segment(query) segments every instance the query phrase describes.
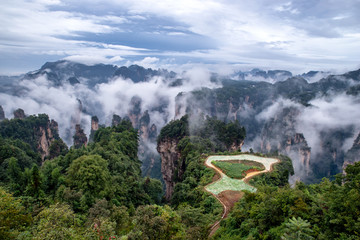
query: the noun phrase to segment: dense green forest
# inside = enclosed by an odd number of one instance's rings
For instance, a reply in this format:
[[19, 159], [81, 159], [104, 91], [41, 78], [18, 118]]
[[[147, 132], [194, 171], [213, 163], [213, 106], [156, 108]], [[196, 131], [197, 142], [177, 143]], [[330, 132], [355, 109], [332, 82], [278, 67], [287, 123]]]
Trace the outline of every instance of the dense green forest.
[[[140, 164], [137, 156], [138, 144], [138, 133], [127, 120], [122, 120], [117, 126], [100, 128], [94, 135], [93, 142], [78, 149], [64, 147], [60, 138], [52, 141], [53, 154], [42, 163], [41, 157], [34, 147], [36, 138], [26, 137], [37, 124], [41, 124], [45, 115], [31, 116], [32, 125], [23, 128], [25, 119], [8, 120], [0, 122], [1, 135], [0, 142], [0, 239], [207, 239], [211, 226], [222, 214], [222, 206], [212, 195], [204, 191], [204, 186], [213, 181], [215, 171], [205, 167], [204, 162], [207, 156], [213, 154], [232, 154], [227, 151], [234, 142], [238, 145], [244, 138], [246, 133], [244, 128], [237, 122], [224, 123], [214, 118], [205, 118], [203, 122], [189, 123], [188, 116], [170, 123], [163, 128], [158, 139], [159, 142], [167, 138], [177, 138], [177, 150], [185, 167], [181, 179], [174, 179], [176, 183], [171, 201], [167, 203], [163, 198], [163, 188], [160, 180], [141, 177]], [[288, 185], [289, 175], [294, 174], [290, 158], [275, 153], [269, 156], [279, 158], [281, 162], [275, 165], [272, 172], [254, 177], [249, 183], [258, 188], [256, 193], [246, 192], [233, 209], [227, 219], [221, 222], [221, 227], [213, 237], [215, 239], [360, 239], [360, 162], [347, 167], [345, 176], [338, 174], [333, 182], [325, 178], [320, 184], [305, 185], [299, 182], [293, 188]], [[14, 136], [10, 130], [12, 125], [21, 127], [13, 127]]]
[[[137, 157], [138, 139], [138, 134], [129, 121], [122, 121], [118, 126], [99, 129], [95, 134], [94, 142], [85, 147], [77, 149], [71, 148], [50, 160], [46, 160], [42, 165], [40, 157], [29, 144], [25, 143], [18, 139], [14, 140], [4, 133], [0, 140], [1, 178], [0, 239], [101, 239], [129, 234], [129, 237], [137, 234], [138, 230], [135, 226], [141, 227], [141, 224], [134, 224], [140, 213], [139, 206], [143, 206], [147, 215], [154, 211], [163, 221], [172, 210], [161, 206], [156, 209], [143, 205], [152, 204], [160, 204], [162, 199], [162, 186], [159, 180], [141, 177], [140, 166], [141, 164]], [[23, 120], [18, 119], [1, 122], [1, 129], [9, 129], [9, 125], [24, 125]], [[31, 119], [36, 126], [43, 116], [32, 116]], [[27, 129], [17, 128], [15, 133], [28, 134]], [[147, 221], [142, 224], [152, 224]], [[28, 128], [33, 129], [34, 124]], [[54, 141], [55, 145], [59, 143]]]
[[345, 176], [338, 175], [332, 182], [325, 178], [318, 184], [306, 185], [299, 182], [292, 188], [287, 185], [282, 187], [278, 187], [273, 185], [259, 184], [257, 193], [247, 193], [235, 206], [229, 217], [223, 222], [214, 239], [340, 239], [360, 239], [360, 233], [360, 163], [356, 163], [347, 167]]
[[39, 114], [38, 116], [32, 115], [27, 117], [23, 119], [13, 119], [9, 120], [5, 118], [0, 125], [0, 135], [4, 138], [19, 139], [26, 143], [30, 145], [35, 152], [38, 148], [37, 143], [38, 140], [41, 136], [41, 131], [39, 131], [40, 128], [43, 129], [49, 128], [50, 132], [45, 132], [46, 135], [53, 134], [52, 138], [60, 140], [59, 136], [57, 132], [57, 124], [53, 121], [50, 122], [48, 115], [44, 114]]

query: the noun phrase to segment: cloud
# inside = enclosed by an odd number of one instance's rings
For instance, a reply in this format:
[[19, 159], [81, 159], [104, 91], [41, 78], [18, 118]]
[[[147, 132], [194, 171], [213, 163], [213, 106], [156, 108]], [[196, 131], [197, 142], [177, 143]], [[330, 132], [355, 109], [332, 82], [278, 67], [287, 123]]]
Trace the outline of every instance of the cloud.
[[4, 109], [7, 118], [12, 118], [14, 110], [21, 108], [24, 110], [26, 115], [30, 115], [44, 113], [48, 114], [50, 118], [56, 120], [59, 124], [59, 131], [60, 135], [68, 144], [72, 144], [72, 138], [74, 131], [74, 125], [77, 123], [81, 123], [86, 132], [90, 132], [90, 117], [86, 114], [79, 114], [79, 104], [77, 96], [77, 88], [81, 86], [75, 88], [69, 85], [66, 85], [62, 87], [56, 88], [44, 77], [40, 77], [34, 80], [24, 80], [19, 83], [19, 87], [23, 87], [21, 95], [15, 96], [9, 95], [4, 93], [0, 93], [0, 102]]
[[277, 116], [284, 108], [288, 108], [292, 107], [296, 108], [300, 108], [302, 107], [301, 105], [290, 100], [289, 99], [279, 98], [273, 104], [266, 108], [256, 116], [256, 120], [259, 121], [263, 121], [268, 120]]
[[276, 11], [283, 12], [288, 12], [292, 14], [299, 14], [299, 10], [295, 8], [292, 7], [292, 3], [291, 2], [287, 2], [287, 3], [277, 6], [274, 7], [275, 12]]
[[145, 68], [149, 68], [156, 69], [160, 67], [156, 64], [158, 64], [160, 59], [155, 57], [145, 57], [145, 58], [139, 61], [134, 61], [133, 64], [139, 65], [144, 67]]
[[[70, 145], [72, 144], [72, 138], [74, 131], [74, 125], [80, 122], [86, 134], [90, 134], [90, 120], [92, 115], [97, 115], [101, 124], [111, 125], [112, 114], [117, 114], [123, 117], [128, 115], [133, 97], [141, 99], [141, 114], [148, 110], [151, 120], [151, 124], [155, 124], [159, 129], [175, 117], [175, 98], [179, 92], [188, 92], [203, 87], [217, 87], [218, 85], [210, 82], [210, 74], [208, 70], [197, 67], [184, 72], [180, 77], [184, 79], [183, 85], [175, 87], [169, 87], [170, 79], [165, 79], [161, 76], [156, 76], [146, 82], [135, 83], [128, 79], [119, 78], [109, 79], [109, 82], [98, 84], [93, 88], [89, 88], [85, 85], [88, 79], [80, 79], [80, 84], [72, 85], [65, 83], [59, 87], [55, 87], [51, 81], [47, 80], [45, 76], [40, 77], [36, 79], [19, 81], [16, 88], [21, 90], [14, 96], [4, 93], [0, 93], [0, 104], [4, 108], [7, 118], [13, 118], [12, 113], [16, 108], [23, 108], [28, 115], [43, 113], [47, 113], [49, 117], [57, 121], [59, 125], [60, 136]], [[143, 62], [152, 63], [156, 63], [158, 59], [152, 59], [144, 58]], [[79, 104], [79, 99], [81, 102], [81, 107]]]
[[[266, 108], [255, 117], [257, 121], [266, 121], [279, 115], [280, 112], [285, 108], [294, 108], [298, 110], [298, 116], [296, 117], [295, 128], [296, 132], [303, 133], [305, 138], [313, 153], [319, 151], [322, 140], [321, 137], [322, 132], [332, 130], [338, 130], [352, 128], [355, 134], [360, 130], [360, 126], [358, 120], [360, 117], [360, 112], [357, 110], [360, 109], [360, 100], [356, 97], [343, 94], [338, 95], [332, 94], [328, 96], [317, 98], [309, 102], [310, 106], [306, 107], [287, 99], [280, 98], [268, 107]], [[343, 150], [345, 151], [350, 148], [355, 136], [354, 136], [344, 142]]]
[[113, 64], [124, 60], [124, 58], [117, 56], [111, 57], [109, 58], [105, 56], [87, 55], [70, 55], [72, 56], [65, 57], [64, 60], [67, 60], [75, 62], [82, 63], [89, 65], [93, 65], [99, 63], [109, 64]]
[[[56, 55], [62, 58], [80, 55], [111, 58], [117, 56], [133, 61], [132, 56], [141, 56], [134, 61], [139, 61], [145, 57], [156, 58], [176, 58], [176, 63], [180, 65], [189, 62], [222, 63], [235, 64], [242, 63], [252, 66], [277, 68], [298, 69], [300, 65], [305, 70], [321, 70], [351, 68], [357, 67], [360, 44], [358, 33], [360, 29], [360, 17], [357, 13], [360, 3], [356, 0], [339, 2], [328, 0], [320, 1], [285, 1], [277, 0], [269, 2], [265, 0], [253, 1], [225, 1], [205, 0], [165, 1], [143, 0], [134, 1], [126, 0], [93, 1], [83, 0], [43, 0], [33, 1], [15, 0], [0, 3], [0, 14], [3, 18], [0, 24], [0, 53], [15, 64], [17, 59], [10, 56], [14, 54], [31, 59], [37, 54]], [[101, 54], [102, 44], [112, 45], [113, 51], [107, 55]], [[117, 45], [134, 47], [128, 51], [115, 51]], [[92, 54], [83, 54], [94, 50]], [[140, 49], [147, 49], [146, 53]]]
[[[255, 149], [264, 143], [262, 134], [265, 133], [265, 142], [270, 143], [271, 146], [281, 146], [284, 142], [284, 137], [290, 136], [294, 137], [294, 133], [303, 133], [308, 146], [311, 148], [311, 155], [310, 164], [315, 164], [321, 162], [324, 164], [324, 169], [330, 169], [330, 159], [334, 158], [337, 165], [341, 163], [342, 154], [347, 152], [351, 147], [360, 130], [360, 126], [358, 120], [360, 117], [360, 99], [357, 97], [349, 96], [344, 93], [339, 94], [330, 93], [323, 97], [318, 97], [310, 101], [310, 106], [306, 107], [287, 99], [279, 98], [270, 105], [255, 116], [256, 121], [261, 124], [267, 124], [264, 129], [258, 131], [257, 135], [250, 143], [246, 143], [246, 150], [251, 147]], [[295, 171], [295, 179], [301, 178], [303, 180], [308, 178], [307, 172], [301, 162], [301, 157], [296, 149], [281, 149], [292, 158]], [[284, 109], [291, 110], [289, 115], [284, 115]], [[330, 151], [329, 147], [333, 148]]]
[[[316, 99], [310, 102], [311, 107], [303, 108], [298, 120], [297, 131], [302, 131], [313, 153], [317, 153], [323, 139], [321, 139], [321, 132], [331, 129], [336, 130], [345, 129], [350, 127], [354, 128], [354, 135], [358, 132], [360, 127], [357, 120], [360, 118], [360, 112], [357, 110], [360, 109], [360, 101], [355, 97], [343, 94], [341, 95]], [[353, 137], [344, 143], [343, 150], [347, 150], [350, 148], [353, 141]]]

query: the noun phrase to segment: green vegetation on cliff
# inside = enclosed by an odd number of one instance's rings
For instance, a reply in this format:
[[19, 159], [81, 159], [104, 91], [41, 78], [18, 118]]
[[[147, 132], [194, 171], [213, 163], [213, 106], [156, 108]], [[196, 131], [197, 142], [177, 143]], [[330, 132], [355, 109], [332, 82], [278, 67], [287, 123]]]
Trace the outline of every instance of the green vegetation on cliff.
[[[162, 187], [159, 180], [142, 178], [140, 168], [141, 164], [137, 157], [138, 139], [138, 134], [129, 121], [122, 121], [117, 126], [98, 129], [94, 136], [94, 142], [85, 147], [77, 149], [71, 148], [69, 152], [62, 151], [62, 144], [58, 142], [54, 146], [54, 151], [60, 150], [63, 155], [47, 160], [40, 167], [41, 159], [29, 145], [17, 139], [21, 135], [32, 134], [21, 128], [16, 129], [17, 124], [26, 124], [17, 119], [4, 127], [7, 139], [0, 138], [1, 143], [0, 148], [1, 169], [0, 173], [2, 189], [0, 202], [7, 204], [7, 199], [14, 198], [18, 201], [14, 203], [14, 220], [0, 217], [1, 224], [0, 239], [10, 239], [6, 236], [14, 238], [29, 239], [98, 239], [124, 235], [136, 230], [131, 220], [136, 217], [136, 208], [141, 205], [161, 203]], [[9, 205], [0, 208], [0, 215], [8, 214]], [[11, 135], [10, 126], [14, 125], [14, 136]], [[44, 117], [44, 123], [48, 124], [48, 119]], [[13, 193], [12, 197], [9, 192]]]
[[[57, 132], [57, 123], [53, 122], [50, 122], [48, 115], [44, 114], [39, 114], [38, 116], [32, 115], [27, 117], [23, 119], [17, 119], [15, 118], [10, 120], [6, 119], [0, 122], [0, 134], [3, 138], [18, 139], [23, 141], [27, 143], [31, 146], [34, 151], [38, 150], [39, 139], [42, 135], [44, 130], [44, 134], [49, 138], [49, 133], [54, 135], [50, 138], [59, 139]], [[45, 131], [49, 128], [50, 131]]]
[[[202, 115], [196, 116], [191, 116], [185, 115], [180, 119], [171, 121], [170, 123], [163, 127], [158, 137], [158, 144], [165, 139], [170, 139], [179, 141], [185, 137], [189, 137], [194, 138], [194, 141], [199, 143], [201, 142], [205, 143], [206, 142], [204, 150], [215, 152], [222, 151], [239, 150], [246, 136], [246, 131], [244, 127], [242, 127], [238, 121], [226, 123], [217, 119]], [[201, 143], [199, 146], [204, 144]]]
[[[204, 187], [213, 181], [214, 171], [204, 165], [206, 156], [220, 150], [227, 150], [237, 144], [241, 145], [246, 133], [238, 122], [222, 123], [216, 119], [204, 118], [203, 125], [189, 124], [187, 117], [170, 123], [161, 134], [158, 141], [175, 138], [177, 142], [177, 149], [181, 174], [176, 174], [176, 182], [170, 205], [164, 205], [162, 198], [162, 187], [160, 181], [154, 179], [141, 177], [140, 162], [137, 157], [138, 141], [138, 134], [129, 121], [124, 120], [112, 127], [100, 128], [94, 135], [94, 141], [86, 147], [66, 149], [61, 142], [53, 142], [54, 159], [46, 160], [41, 164], [41, 158], [31, 145], [19, 139], [18, 134], [31, 134], [20, 127], [12, 137], [9, 126], [15, 123], [24, 124], [18, 119], [2, 129], [7, 129], [0, 139], [0, 239], [170, 239], [207, 239], [210, 227], [222, 215], [222, 206], [212, 195], [204, 191]], [[288, 176], [294, 172], [290, 158], [276, 155], [267, 157], [279, 158], [281, 162], [273, 166], [274, 171], [254, 177], [249, 183], [257, 188], [256, 192], [247, 191], [242, 199], [238, 202], [213, 238], [220, 239], [359, 239], [360, 191], [360, 162], [347, 167], [345, 176], [337, 176], [333, 182], [324, 179], [320, 184], [306, 185], [298, 182], [293, 189], [288, 184]], [[24, 140], [32, 138], [24, 136]]]

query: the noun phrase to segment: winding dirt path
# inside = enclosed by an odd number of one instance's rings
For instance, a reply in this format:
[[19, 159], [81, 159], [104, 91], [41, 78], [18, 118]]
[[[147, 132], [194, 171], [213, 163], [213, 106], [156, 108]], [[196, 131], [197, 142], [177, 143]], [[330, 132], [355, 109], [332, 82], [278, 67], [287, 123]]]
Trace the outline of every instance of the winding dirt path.
[[243, 195], [243, 193], [236, 195], [236, 192], [241, 192], [239, 191], [234, 191], [230, 189], [221, 192], [216, 194], [208, 190], [207, 187], [215, 183], [221, 181], [224, 177], [227, 177], [225, 173], [223, 173], [221, 169], [212, 164], [212, 161], [221, 160], [221, 161], [234, 160], [234, 159], [239, 160], [247, 160], [259, 162], [265, 166], [265, 170], [261, 171], [254, 171], [250, 172], [241, 180], [250, 186], [253, 187], [248, 183], [250, 179], [257, 175], [268, 172], [272, 171], [273, 164], [279, 163], [280, 160], [273, 158], [258, 157], [258, 156], [246, 154], [242, 154], [240, 155], [221, 155], [219, 156], [215, 155], [207, 157], [205, 161], [205, 165], [210, 168], [213, 168], [220, 176], [220, 178], [213, 182], [205, 186], [205, 190], [210, 193], [222, 204], [223, 208], [223, 213], [221, 219], [214, 223], [214, 224], [211, 228], [210, 232], [209, 237], [213, 236], [220, 226], [220, 222], [225, 218], [226, 218], [231, 209], [234, 205]]

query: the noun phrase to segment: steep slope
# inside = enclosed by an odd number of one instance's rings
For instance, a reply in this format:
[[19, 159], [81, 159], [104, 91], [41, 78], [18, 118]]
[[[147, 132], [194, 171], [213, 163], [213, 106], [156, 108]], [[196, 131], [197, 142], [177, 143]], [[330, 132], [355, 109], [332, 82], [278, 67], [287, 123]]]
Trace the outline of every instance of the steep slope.
[[342, 168], [343, 169], [343, 173], [347, 173], [345, 171], [346, 167], [350, 164], [354, 164], [355, 162], [359, 162], [360, 160], [360, 133], [359, 133], [352, 146], [348, 151], [345, 156], [344, 161]]

